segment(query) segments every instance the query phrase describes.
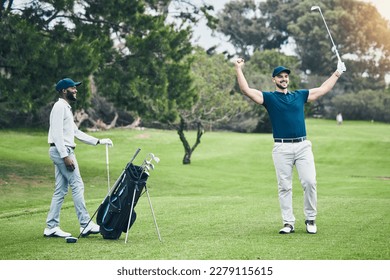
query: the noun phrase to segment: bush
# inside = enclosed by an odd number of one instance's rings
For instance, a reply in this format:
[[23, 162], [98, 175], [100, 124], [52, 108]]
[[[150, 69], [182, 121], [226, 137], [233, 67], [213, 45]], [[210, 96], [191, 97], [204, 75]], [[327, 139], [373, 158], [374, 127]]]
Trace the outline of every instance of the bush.
[[390, 96], [389, 92], [381, 91], [376, 91], [370, 90], [368, 91], [361, 91], [357, 93], [351, 93], [337, 96], [332, 100], [334, 111], [334, 116], [338, 112], [342, 112], [344, 119], [355, 120], [369, 120], [385, 122], [390, 122]]

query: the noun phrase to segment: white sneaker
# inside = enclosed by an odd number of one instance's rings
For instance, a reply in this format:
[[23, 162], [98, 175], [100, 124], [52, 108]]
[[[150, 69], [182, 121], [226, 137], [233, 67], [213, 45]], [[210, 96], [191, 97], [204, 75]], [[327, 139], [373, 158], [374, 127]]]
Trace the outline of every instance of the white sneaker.
[[293, 226], [289, 224], [284, 224], [284, 227], [278, 232], [281, 234], [285, 234], [294, 233], [294, 226]]
[[49, 228], [45, 228], [44, 231], [44, 237], [60, 237], [64, 238], [72, 236], [71, 235], [70, 233], [62, 231], [59, 227], [55, 227], [50, 229]]
[[82, 237], [88, 236], [90, 234], [96, 234], [100, 232], [100, 226], [92, 222], [90, 222], [85, 228], [81, 227], [80, 228], [80, 232]]
[[305, 221], [306, 227], [306, 231], [310, 234], [316, 234], [317, 232], [317, 227], [314, 220], [307, 220]]

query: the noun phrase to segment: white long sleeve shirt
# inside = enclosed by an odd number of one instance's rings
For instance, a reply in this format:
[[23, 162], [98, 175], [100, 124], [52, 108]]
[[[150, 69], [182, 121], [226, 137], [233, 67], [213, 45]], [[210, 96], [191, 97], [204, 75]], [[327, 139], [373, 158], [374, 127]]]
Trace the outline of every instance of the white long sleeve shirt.
[[67, 156], [68, 156], [67, 147], [76, 147], [76, 143], [74, 141], [75, 137], [82, 142], [91, 145], [97, 145], [99, 139], [91, 136], [79, 130], [74, 122], [73, 114], [70, 106], [65, 99], [60, 98], [54, 105], [50, 114], [50, 125], [48, 135], [48, 144], [54, 143], [62, 159]]

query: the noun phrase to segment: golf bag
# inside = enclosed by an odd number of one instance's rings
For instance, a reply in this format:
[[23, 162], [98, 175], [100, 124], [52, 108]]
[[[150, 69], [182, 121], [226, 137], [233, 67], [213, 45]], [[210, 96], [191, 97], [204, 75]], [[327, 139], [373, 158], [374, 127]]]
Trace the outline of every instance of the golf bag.
[[100, 233], [104, 239], [119, 239], [122, 233], [128, 231], [134, 223], [136, 219], [136, 213], [134, 209], [146, 185], [146, 182], [149, 176], [143, 169], [141, 166], [133, 165], [130, 161], [113, 187], [109, 195], [106, 197], [98, 211], [96, 220], [98, 225], [100, 226]]

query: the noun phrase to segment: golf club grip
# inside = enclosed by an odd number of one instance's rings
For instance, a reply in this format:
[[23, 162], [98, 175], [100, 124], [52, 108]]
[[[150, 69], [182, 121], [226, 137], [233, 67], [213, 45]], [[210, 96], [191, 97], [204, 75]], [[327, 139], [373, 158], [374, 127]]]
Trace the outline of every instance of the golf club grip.
[[337, 48], [335, 48], [335, 52], [337, 57], [340, 62], [342, 62], [341, 58], [338, 52]]
[[132, 158], [131, 157], [130, 163], [132, 163], [138, 154], [141, 150], [142, 149], [138, 148], [137, 149], [135, 153]]

